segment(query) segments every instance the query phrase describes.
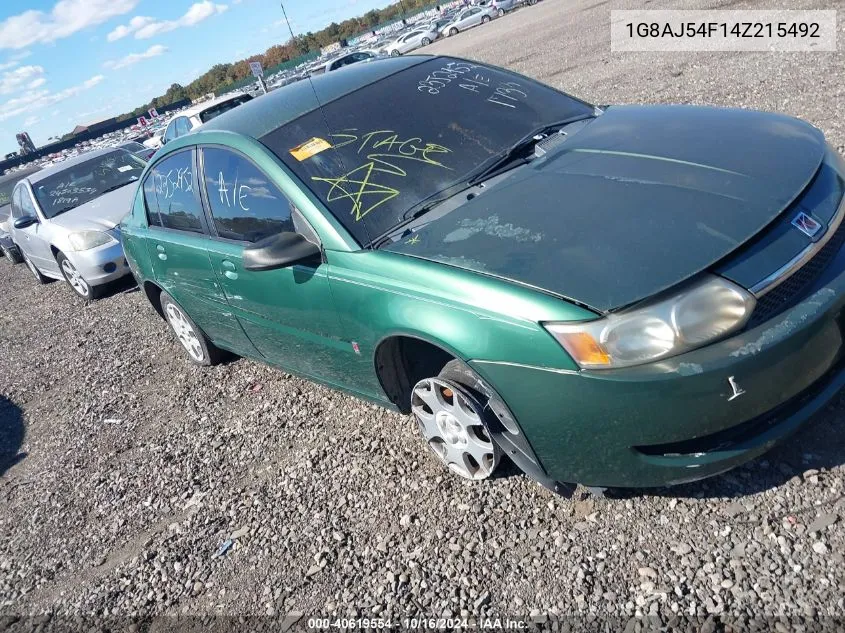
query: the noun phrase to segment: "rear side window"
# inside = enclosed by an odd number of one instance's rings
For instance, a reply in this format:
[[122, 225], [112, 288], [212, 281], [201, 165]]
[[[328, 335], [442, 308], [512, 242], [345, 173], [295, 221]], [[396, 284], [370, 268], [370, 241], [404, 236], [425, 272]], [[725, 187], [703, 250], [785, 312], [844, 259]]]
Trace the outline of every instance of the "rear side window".
[[218, 104], [206, 110], [202, 111], [199, 115], [200, 120], [205, 123], [230, 110], [252, 99], [250, 95], [244, 94]]
[[278, 233], [295, 230], [291, 215], [291, 204], [283, 193], [251, 162], [237, 153], [219, 148], [204, 148], [203, 153], [204, 181], [213, 222], [219, 237], [236, 241], [255, 242]]
[[151, 225], [176, 230], [203, 233], [204, 229], [201, 219], [202, 209], [194, 183], [192, 150], [185, 150], [163, 159], [150, 172], [143, 184], [145, 200]]

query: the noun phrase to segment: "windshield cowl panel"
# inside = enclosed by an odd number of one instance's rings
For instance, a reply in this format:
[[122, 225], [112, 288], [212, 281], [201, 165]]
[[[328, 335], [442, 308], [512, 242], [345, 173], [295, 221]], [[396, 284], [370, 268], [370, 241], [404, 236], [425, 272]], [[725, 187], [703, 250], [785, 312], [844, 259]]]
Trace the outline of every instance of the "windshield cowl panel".
[[368, 244], [405, 220], [409, 210], [466, 180], [472, 174], [537, 128], [562, 120], [592, 114], [593, 107], [528, 78], [477, 63], [449, 58], [436, 58], [391, 75], [333, 101], [277, 129], [260, 139], [307, 185], [362, 246]]

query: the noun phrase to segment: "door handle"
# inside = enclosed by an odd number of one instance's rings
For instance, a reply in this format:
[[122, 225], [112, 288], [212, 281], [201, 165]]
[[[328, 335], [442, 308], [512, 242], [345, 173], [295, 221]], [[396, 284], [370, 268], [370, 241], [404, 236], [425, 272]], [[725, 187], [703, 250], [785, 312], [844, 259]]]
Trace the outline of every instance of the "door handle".
[[159, 244], [155, 247], [158, 252], [158, 258], [161, 260], [167, 260], [167, 257], [164, 246], [160, 244]]
[[221, 263], [221, 267], [223, 268], [224, 274], [227, 278], [234, 280], [238, 278], [238, 275], [236, 271], [236, 267], [234, 263], [228, 260], [223, 260]]

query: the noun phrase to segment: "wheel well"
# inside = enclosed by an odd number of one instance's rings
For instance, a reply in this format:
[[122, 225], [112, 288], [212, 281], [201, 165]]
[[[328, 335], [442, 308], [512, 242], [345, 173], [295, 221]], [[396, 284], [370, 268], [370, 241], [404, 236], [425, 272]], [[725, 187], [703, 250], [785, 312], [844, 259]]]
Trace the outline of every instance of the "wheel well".
[[163, 318], [165, 318], [161, 303], [160, 294], [161, 296], [162, 289], [152, 282], [144, 281], [142, 287], [144, 292], [148, 300], [159, 315]]
[[423, 378], [436, 376], [447, 363], [455, 358], [452, 354], [435, 345], [424, 340], [406, 336], [396, 336], [387, 339], [380, 344], [375, 353], [375, 366], [378, 377], [387, 396], [404, 413], [410, 412], [411, 391], [414, 385]]
[[54, 259], [57, 259], [57, 257], [59, 253], [59, 249], [52, 245], [50, 245], [50, 249]]

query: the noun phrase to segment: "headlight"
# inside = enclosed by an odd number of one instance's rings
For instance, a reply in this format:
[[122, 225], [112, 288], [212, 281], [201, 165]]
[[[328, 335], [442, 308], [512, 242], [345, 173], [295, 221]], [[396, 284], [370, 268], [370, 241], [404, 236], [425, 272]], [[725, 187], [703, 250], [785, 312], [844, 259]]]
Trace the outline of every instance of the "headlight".
[[115, 241], [113, 237], [104, 232], [92, 230], [83, 231], [72, 233], [67, 237], [72, 251], [83, 251], [95, 248], [109, 243]]
[[756, 303], [755, 298], [747, 291], [720, 277], [708, 276], [702, 280], [669, 297], [654, 303], [593, 321], [573, 323], [547, 323], [543, 326], [551, 333], [581, 367], [594, 369], [623, 367], [646, 363], [683, 353], [704, 345], [739, 329], [747, 322]]

